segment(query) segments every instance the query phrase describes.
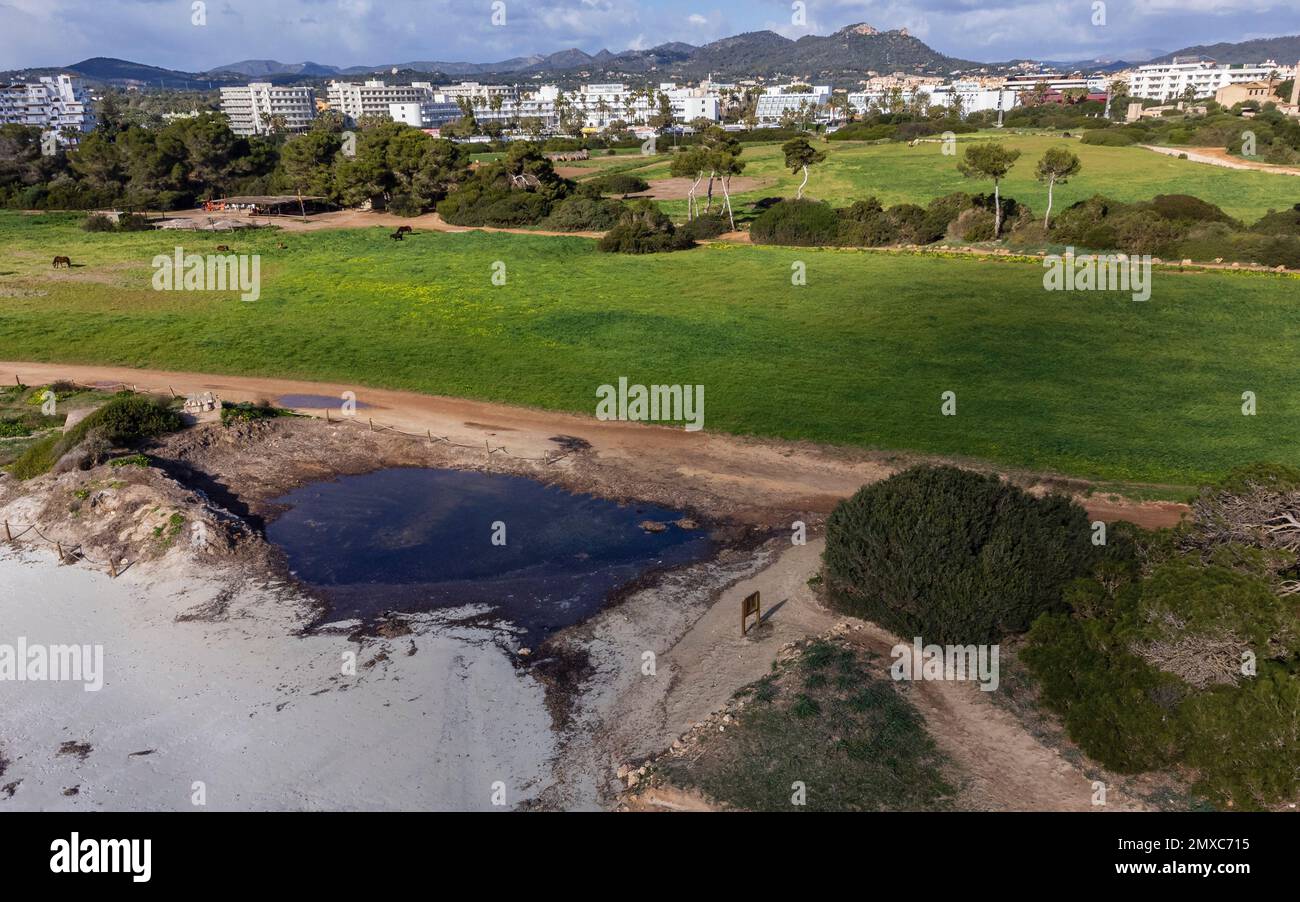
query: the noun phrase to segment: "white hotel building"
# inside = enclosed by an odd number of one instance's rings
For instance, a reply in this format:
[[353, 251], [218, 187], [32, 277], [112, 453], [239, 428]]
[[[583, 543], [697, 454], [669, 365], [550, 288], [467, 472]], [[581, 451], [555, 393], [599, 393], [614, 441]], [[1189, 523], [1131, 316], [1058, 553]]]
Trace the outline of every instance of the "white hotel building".
[[[790, 90], [796, 86], [770, 86], [757, 100], [755, 116], [761, 125], [778, 125], [787, 112], [796, 114], [807, 104], [815, 109], [824, 107], [830, 99], [832, 91], [830, 86], [797, 86], [812, 88], [802, 93]], [[810, 115], [810, 119], [826, 116], [818, 111], [815, 116]]]
[[243, 136], [262, 135], [270, 133], [278, 117], [286, 131], [303, 131], [310, 127], [315, 117], [315, 104], [314, 93], [310, 87], [275, 86], [269, 83], [251, 83], [244, 87], [221, 87], [222, 110], [229, 120], [231, 129], [235, 134]]
[[1297, 66], [1281, 66], [1271, 60], [1255, 65], [1220, 65], [1213, 62], [1176, 60], [1172, 63], [1141, 66], [1119, 76], [1128, 81], [1129, 93], [1132, 97], [1161, 101], [1181, 100], [1190, 88], [1196, 98], [1212, 97], [1220, 88], [1239, 83], [1265, 81], [1272, 77], [1281, 82], [1295, 76]]
[[75, 143], [75, 138], [68, 137], [67, 132], [85, 133], [93, 130], [96, 124], [92, 100], [78, 77], [70, 75], [43, 76], [37, 82], [0, 85], [0, 124], [18, 124], [39, 128], [44, 132], [56, 132], [60, 143]]
[[[923, 84], [899, 88], [898, 96], [905, 105], [920, 101], [927, 107], [934, 106], [951, 107], [956, 100], [960, 100], [962, 115], [988, 111], [1009, 111], [1019, 103], [1020, 95], [1018, 90], [1003, 86], [990, 86], [971, 81], [948, 84]], [[894, 94], [894, 88], [879, 88], [871, 91], [850, 93], [847, 98], [860, 116], [875, 110], [887, 110]]]
[[438, 93], [430, 82], [417, 82], [407, 85], [388, 85], [379, 79], [361, 83], [331, 82], [326, 90], [330, 108], [340, 113], [348, 125], [353, 126], [364, 117], [384, 117], [422, 128], [433, 128], [462, 117], [462, 110], [455, 100]]

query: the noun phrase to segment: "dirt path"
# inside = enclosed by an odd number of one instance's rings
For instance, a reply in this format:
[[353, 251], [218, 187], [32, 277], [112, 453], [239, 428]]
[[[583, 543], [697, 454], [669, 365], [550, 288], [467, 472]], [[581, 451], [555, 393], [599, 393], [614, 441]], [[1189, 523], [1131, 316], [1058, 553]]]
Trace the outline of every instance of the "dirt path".
[[1168, 147], [1149, 145], [1139, 145], [1145, 149], [1164, 155], [1179, 157], [1185, 155], [1191, 161], [1230, 169], [1263, 171], [1283, 175], [1300, 176], [1300, 169], [1247, 160], [1231, 155], [1225, 148], [1209, 147]]
[[414, 229], [444, 232], [478, 231], [554, 237], [573, 237], [600, 238], [604, 232], [592, 231], [566, 232], [516, 228], [464, 227], [446, 223], [438, 213], [429, 213], [414, 217], [404, 217], [389, 213], [352, 210], [345, 210], [312, 214], [305, 218], [288, 216], [263, 216], [251, 217], [244, 211], [209, 213], [199, 209], [160, 214], [172, 220], [188, 220], [203, 228], [212, 219], [227, 220], [261, 226], [273, 226], [287, 232], [301, 233], [335, 229], [409, 226]]
[[[620, 701], [629, 718], [619, 724], [629, 732], [638, 730], [637, 715], [656, 711], [661, 720], [659, 748], [666, 748], [679, 734], [721, 707], [736, 689], [767, 674], [782, 647], [789, 642], [838, 630], [849, 641], [870, 649], [891, 663], [890, 650], [902, 640], [873, 624], [835, 614], [823, 607], [806, 581], [818, 572], [825, 540], [818, 538], [803, 546], [791, 546], [764, 570], [727, 588], [660, 661], [671, 669], [672, 679], [665, 698], [657, 705], [647, 696], [648, 688]], [[925, 717], [930, 734], [966, 777], [965, 805], [982, 810], [1053, 811], [1094, 810], [1092, 777], [1029, 733], [1011, 713], [993, 703], [973, 682], [917, 681], [909, 696]], [[634, 808], [667, 810], [696, 809], [707, 802], [668, 786], [661, 795], [639, 800]], [[741, 599], [752, 591], [761, 591], [765, 610], [763, 625], [742, 639], [737, 615]], [[1147, 807], [1109, 786], [1106, 809], [1131, 810]]]
[[[645, 478], [679, 484], [683, 492], [700, 491], [715, 499], [715, 508], [742, 522], [769, 523], [774, 512], [805, 511], [823, 515], [863, 485], [886, 477], [908, 463], [897, 455], [818, 446], [622, 422], [507, 405], [342, 384], [259, 377], [224, 376], [118, 367], [0, 361], [0, 381], [8, 383], [17, 378], [34, 385], [66, 378], [85, 383], [120, 383], [146, 390], [184, 395], [212, 391], [227, 401], [275, 400], [287, 395], [308, 395], [337, 400], [346, 391], [356, 392], [358, 418], [418, 435], [428, 432], [468, 444], [490, 443], [520, 457], [542, 457], [555, 449], [556, 434], [578, 437], [591, 444], [597, 460], [642, 474]], [[1123, 499], [1079, 497], [1079, 501], [1099, 520], [1126, 519], [1147, 527], [1175, 525], [1188, 508], [1169, 502], [1126, 503]], [[321, 416], [324, 400], [297, 408], [299, 412]], [[334, 405], [332, 415], [338, 419], [341, 400]]]

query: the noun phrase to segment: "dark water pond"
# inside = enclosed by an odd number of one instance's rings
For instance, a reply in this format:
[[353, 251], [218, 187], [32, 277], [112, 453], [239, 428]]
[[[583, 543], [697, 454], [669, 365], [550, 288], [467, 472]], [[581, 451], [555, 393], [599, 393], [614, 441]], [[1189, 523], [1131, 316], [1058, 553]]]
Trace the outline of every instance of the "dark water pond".
[[[663, 532], [648, 532], [638, 524], [648, 520], [670, 523], [683, 515], [654, 505], [625, 506], [591, 496], [575, 494], [525, 478], [456, 470], [405, 468], [383, 470], [305, 486], [275, 500], [289, 508], [266, 528], [268, 539], [283, 549], [296, 576], [326, 597], [331, 604], [329, 619], [370, 618], [388, 611], [416, 611], [474, 603], [486, 604], [525, 630], [531, 642], [590, 616], [604, 604], [611, 592], [652, 568], [684, 564], [710, 555], [712, 544], [703, 530], [686, 530], [670, 524]], [[504, 524], [505, 545], [492, 542], [501, 535], [499, 524]]]

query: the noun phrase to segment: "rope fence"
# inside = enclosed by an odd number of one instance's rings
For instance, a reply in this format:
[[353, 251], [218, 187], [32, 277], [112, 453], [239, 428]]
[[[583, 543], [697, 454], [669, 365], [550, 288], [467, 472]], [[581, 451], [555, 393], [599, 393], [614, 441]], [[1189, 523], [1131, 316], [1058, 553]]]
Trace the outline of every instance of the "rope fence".
[[86, 554], [83, 546], [79, 543], [67, 546], [60, 541], [52, 539], [42, 533], [37, 524], [31, 524], [17, 532], [13, 532], [20, 524], [14, 524], [6, 519], [3, 523], [6, 544], [18, 546], [20, 538], [33, 531], [38, 539], [56, 550], [59, 565], [71, 562], [82, 561], [106, 570], [113, 579], [131, 567], [133, 562], [124, 562], [120, 565], [113, 560], [99, 561]]

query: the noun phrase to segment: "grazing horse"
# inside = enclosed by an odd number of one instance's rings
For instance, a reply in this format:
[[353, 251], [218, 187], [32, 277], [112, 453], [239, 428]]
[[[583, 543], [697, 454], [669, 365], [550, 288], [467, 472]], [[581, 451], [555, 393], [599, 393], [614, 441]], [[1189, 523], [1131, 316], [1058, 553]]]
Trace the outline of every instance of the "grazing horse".
[[69, 257], [65, 256], [55, 256], [53, 259], [53, 268], [57, 268], [61, 266], [68, 268], [71, 268], [71, 261]]
[[391, 234], [390, 236], [391, 240], [400, 241], [404, 240], [404, 234], [399, 227], [399, 230]]
[[215, 250], [218, 252], [230, 252], [230, 249], [228, 245], [223, 244], [216, 246]]
[[413, 234], [414, 229], [410, 226], [404, 225], [397, 228], [397, 234]]

